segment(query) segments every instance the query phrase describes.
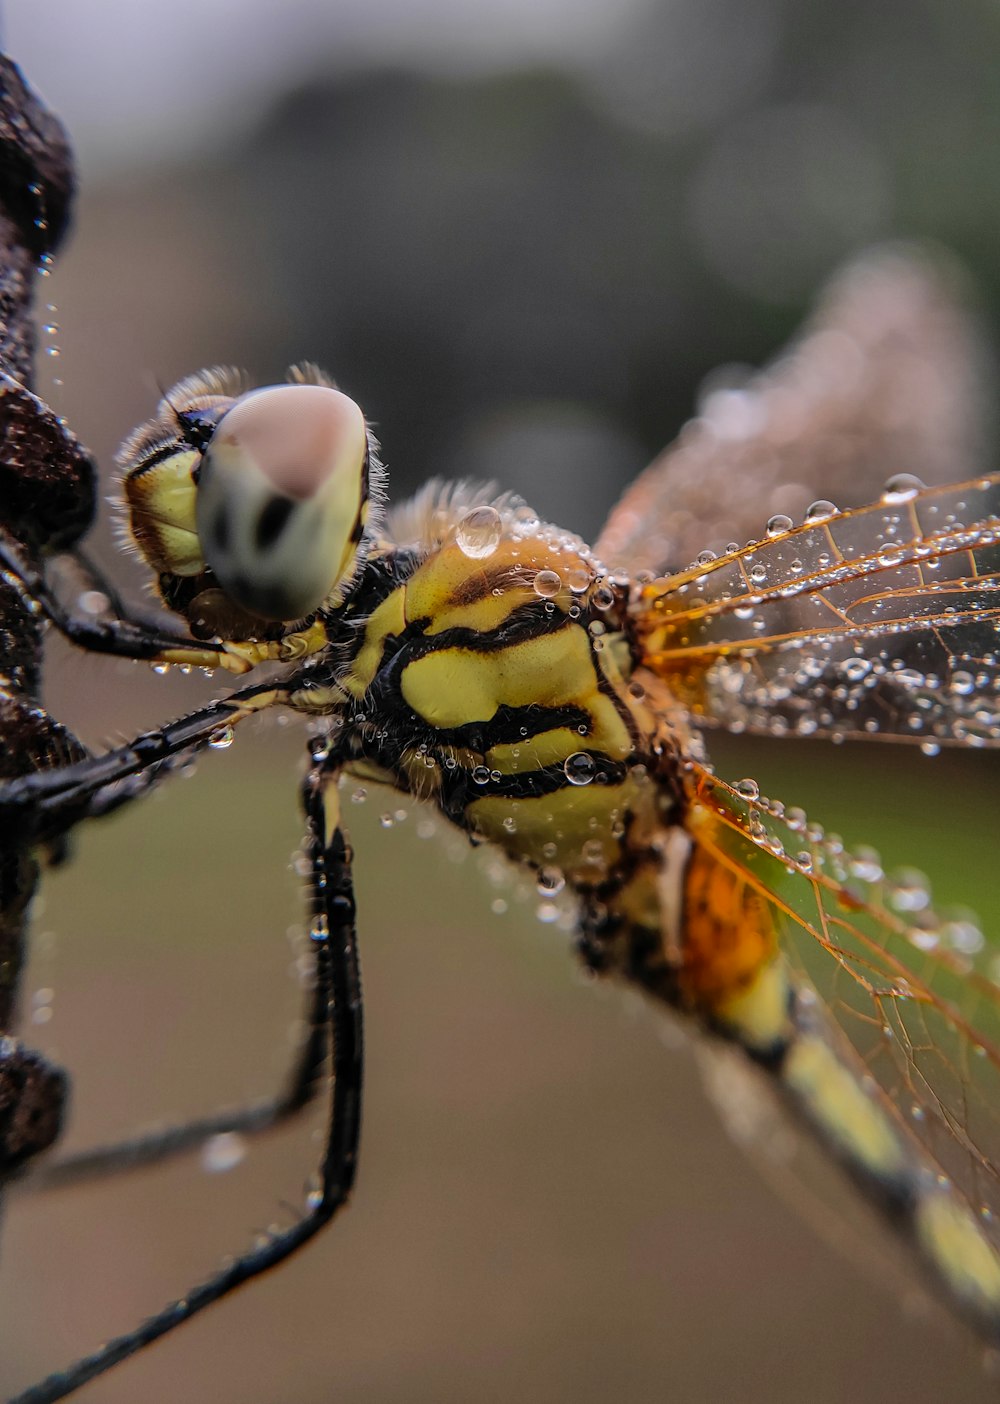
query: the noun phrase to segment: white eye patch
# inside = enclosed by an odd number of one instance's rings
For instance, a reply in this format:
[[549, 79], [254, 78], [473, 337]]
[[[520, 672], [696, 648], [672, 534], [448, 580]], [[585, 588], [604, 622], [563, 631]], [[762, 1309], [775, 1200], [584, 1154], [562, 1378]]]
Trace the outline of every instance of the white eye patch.
[[296, 620], [318, 609], [352, 567], [362, 523], [368, 442], [363, 412], [346, 394], [320, 385], [286, 385], [266, 388], [241, 397], [220, 421], [203, 455], [195, 516], [204, 557], [226, 594], [242, 607], [263, 618], [285, 621]]

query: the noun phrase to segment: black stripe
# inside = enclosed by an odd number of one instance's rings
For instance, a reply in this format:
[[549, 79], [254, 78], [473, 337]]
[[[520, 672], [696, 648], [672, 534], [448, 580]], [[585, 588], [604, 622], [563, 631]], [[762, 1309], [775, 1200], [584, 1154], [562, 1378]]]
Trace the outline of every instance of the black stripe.
[[533, 704], [517, 707], [501, 704], [491, 719], [461, 724], [452, 728], [435, 728], [435, 735], [440, 745], [471, 750], [482, 754], [496, 746], [506, 744], [528, 744], [539, 735], [560, 728], [566, 728], [578, 732], [584, 745], [584, 738], [591, 733], [592, 718], [586, 709], [571, 705], [552, 707]]
[[128, 470], [125, 476], [125, 481], [137, 480], [156, 467], [173, 457], [189, 451], [189, 445], [173, 440], [156, 448], [136, 466]]

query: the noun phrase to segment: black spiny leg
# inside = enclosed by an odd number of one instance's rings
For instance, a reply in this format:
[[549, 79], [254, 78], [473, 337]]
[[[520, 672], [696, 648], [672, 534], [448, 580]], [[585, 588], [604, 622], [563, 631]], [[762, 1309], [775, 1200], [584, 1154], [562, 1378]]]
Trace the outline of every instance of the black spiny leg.
[[220, 666], [222, 656], [219, 651], [186, 636], [127, 619], [91, 619], [72, 614], [61, 602], [49, 586], [43, 574], [23, 560], [10, 537], [0, 531], [0, 569], [12, 579], [37, 611], [42, 613], [70, 642], [91, 651], [138, 660], [175, 662], [210, 667]]
[[250, 1137], [276, 1130], [306, 1108], [319, 1093], [328, 1050], [326, 992], [316, 980], [309, 1001], [307, 1036], [297, 1054], [284, 1090], [278, 1095], [246, 1106], [226, 1109], [204, 1117], [134, 1135], [121, 1141], [74, 1152], [33, 1169], [29, 1177], [18, 1183], [18, 1190], [31, 1193], [75, 1186], [79, 1183], [158, 1164], [201, 1148], [214, 1136], [233, 1133]]
[[328, 841], [324, 788], [336, 779], [319, 763], [312, 767], [302, 789], [312, 876], [311, 931], [315, 951], [317, 984], [332, 1055], [332, 1088], [326, 1138], [317, 1188], [310, 1193], [302, 1219], [236, 1259], [210, 1278], [130, 1332], [107, 1343], [91, 1355], [15, 1397], [9, 1404], [47, 1404], [65, 1397], [112, 1366], [134, 1354], [252, 1278], [287, 1259], [327, 1224], [346, 1200], [354, 1180], [360, 1129], [363, 1049], [362, 1010], [350, 852], [338, 820]]
[[32, 824], [36, 833], [47, 837], [94, 813], [104, 813], [115, 806], [115, 797], [106, 793], [107, 787], [134, 780], [139, 791], [149, 788], [158, 771], [178, 756], [207, 745], [223, 728], [232, 727], [254, 713], [285, 702], [296, 681], [293, 676], [279, 685], [253, 684], [153, 731], [143, 733], [128, 743], [99, 756], [0, 782], [0, 824]]
[[[0, 816], [10, 824], [34, 823], [47, 836], [56, 835], [79, 818], [104, 815], [153, 787], [172, 765], [212, 739], [222, 726], [231, 726], [253, 712], [282, 702], [283, 692], [254, 686], [102, 756], [0, 783]], [[157, 1162], [196, 1149], [214, 1135], [230, 1132], [252, 1135], [275, 1129], [309, 1104], [319, 1090], [327, 1049], [325, 995], [317, 983], [310, 997], [308, 1035], [294, 1063], [285, 1089], [280, 1094], [247, 1107], [226, 1110], [186, 1123], [136, 1135], [118, 1143], [82, 1151], [34, 1171], [21, 1187], [31, 1190], [55, 1188]], [[13, 1112], [6, 1109], [19, 1085], [19, 1066], [6, 1078], [0, 1061], [0, 1175], [19, 1169], [26, 1156], [5, 1153], [6, 1142], [13, 1136], [3, 1131]], [[36, 1112], [37, 1127], [59, 1124], [54, 1110], [46, 1104]], [[46, 1141], [35, 1135], [33, 1153], [43, 1150], [54, 1138], [54, 1129]], [[18, 1121], [17, 1146], [27, 1139]], [[26, 1106], [18, 1111], [22, 1122], [32, 1108]], [[42, 1086], [39, 1077], [33, 1076], [31, 1086]]]

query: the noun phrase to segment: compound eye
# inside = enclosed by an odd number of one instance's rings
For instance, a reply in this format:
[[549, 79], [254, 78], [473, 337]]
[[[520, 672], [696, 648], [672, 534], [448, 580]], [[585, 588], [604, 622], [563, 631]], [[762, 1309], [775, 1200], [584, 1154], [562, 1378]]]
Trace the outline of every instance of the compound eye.
[[323, 385], [286, 385], [266, 388], [241, 397], [220, 420], [204, 452], [198, 487], [196, 522], [204, 557], [228, 597], [247, 611], [269, 620], [294, 621], [315, 611], [352, 578], [367, 508], [367, 431], [362, 411], [348, 396]]

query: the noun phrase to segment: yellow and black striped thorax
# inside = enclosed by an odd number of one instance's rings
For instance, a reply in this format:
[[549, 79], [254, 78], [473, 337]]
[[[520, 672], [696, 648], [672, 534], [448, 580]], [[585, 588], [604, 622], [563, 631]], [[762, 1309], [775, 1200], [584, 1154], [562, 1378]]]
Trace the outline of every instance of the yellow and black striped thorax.
[[337, 631], [356, 631], [350, 664], [338, 678], [346, 750], [352, 772], [430, 800], [474, 838], [498, 844], [511, 858], [558, 871], [577, 888], [596, 888], [621, 870], [631, 828], [656, 800], [651, 782], [650, 724], [641, 690], [634, 684], [625, 624], [626, 588], [609, 581], [578, 540], [527, 519], [519, 531], [516, 503], [472, 507], [447, 500], [432, 531], [413, 547], [384, 543], [374, 551]]

